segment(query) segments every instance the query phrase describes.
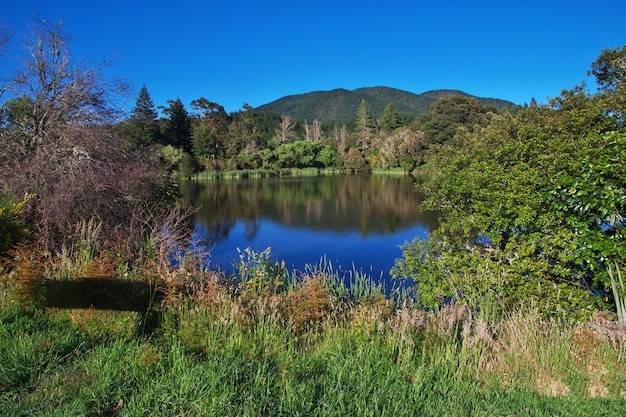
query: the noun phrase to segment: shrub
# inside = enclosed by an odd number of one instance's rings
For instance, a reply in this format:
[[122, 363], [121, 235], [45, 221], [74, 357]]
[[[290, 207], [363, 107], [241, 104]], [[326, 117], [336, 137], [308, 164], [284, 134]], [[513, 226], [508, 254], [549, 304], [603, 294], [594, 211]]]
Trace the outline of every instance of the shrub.
[[9, 194], [0, 199], [0, 255], [3, 255], [16, 244], [28, 236], [27, 229], [23, 221], [23, 217], [24, 209], [29, 200], [36, 196], [33, 194], [26, 194], [21, 202], [14, 202]]

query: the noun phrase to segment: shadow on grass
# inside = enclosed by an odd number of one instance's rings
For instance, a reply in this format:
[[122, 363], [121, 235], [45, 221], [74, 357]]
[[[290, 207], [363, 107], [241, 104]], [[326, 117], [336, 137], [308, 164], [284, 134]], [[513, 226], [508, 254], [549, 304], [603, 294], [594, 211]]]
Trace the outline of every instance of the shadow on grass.
[[39, 306], [46, 308], [75, 309], [89, 309], [137, 312], [142, 313], [142, 319], [138, 327], [138, 332], [142, 337], [155, 331], [160, 322], [161, 313], [156, 309], [164, 295], [148, 282], [126, 280], [114, 278], [89, 277], [69, 280], [51, 280], [43, 279], [36, 283], [29, 291]]

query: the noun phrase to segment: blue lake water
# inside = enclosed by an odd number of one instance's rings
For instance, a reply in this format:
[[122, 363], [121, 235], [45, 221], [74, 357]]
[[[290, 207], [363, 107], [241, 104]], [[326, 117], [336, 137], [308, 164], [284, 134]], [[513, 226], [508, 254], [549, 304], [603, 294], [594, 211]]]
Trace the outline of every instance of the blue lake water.
[[421, 197], [415, 188], [414, 178], [407, 176], [346, 175], [312, 177], [191, 181], [181, 184], [181, 190], [186, 201], [200, 208], [193, 219], [196, 234], [210, 249], [210, 260], [212, 267], [230, 273], [245, 247], [260, 252], [270, 247], [272, 258], [284, 262], [289, 270], [303, 270], [306, 265], [317, 265], [323, 260], [331, 263], [334, 270], [367, 272], [375, 278], [381, 277], [386, 280], [396, 258], [402, 257], [400, 245], [417, 237], [425, 237], [436, 224], [436, 215], [421, 208]]

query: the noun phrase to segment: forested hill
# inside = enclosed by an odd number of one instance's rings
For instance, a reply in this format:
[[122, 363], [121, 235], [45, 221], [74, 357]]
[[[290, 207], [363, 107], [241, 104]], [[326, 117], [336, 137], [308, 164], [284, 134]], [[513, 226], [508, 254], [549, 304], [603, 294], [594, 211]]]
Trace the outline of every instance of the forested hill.
[[[390, 103], [394, 104], [398, 113], [415, 115], [428, 113], [432, 104], [440, 98], [453, 95], [473, 96], [458, 90], [433, 90], [418, 94], [387, 87], [369, 87], [352, 90], [338, 89], [327, 91], [317, 91], [303, 94], [287, 96], [255, 108], [256, 112], [272, 112], [284, 115], [288, 115], [299, 120], [310, 120], [319, 119], [320, 121], [349, 119], [355, 116], [361, 100], [366, 100], [371, 114], [375, 117], [382, 115], [385, 107]], [[500, 110], [516, 106], [513, 102], [500, 99], [475, 97], [484, 104], [491, 105]]]

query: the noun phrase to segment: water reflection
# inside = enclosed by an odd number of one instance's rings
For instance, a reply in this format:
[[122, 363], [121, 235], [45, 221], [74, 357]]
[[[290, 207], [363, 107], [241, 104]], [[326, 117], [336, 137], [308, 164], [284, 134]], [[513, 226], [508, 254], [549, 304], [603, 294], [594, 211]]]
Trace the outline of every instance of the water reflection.
[[[397, 246], [419, 234], [424, 235], [435, 226], [435, 215], [420, 208], [421, 198], [415, 189], [413, 178], [408, 176], [387, 176], [336, 175], [315, 177], [196, 181], [181, 183], [181, 191], [185, 200], [200, 208], [194, 219], [197, 231], [210, 245], [213, 262], [227, 270], [236, 255], [236, 248], [251, 247], [258, 251], [272, 246], [275, 258], [288, 260], [299, 269], [303, 263], [316, 263], [322, 256], [332, 254], [340, 263], [351, 262], [366, 269], [374, 266], [379, 258], [389, 256], [379, 267], [388, 271], [396, 257], [402, 255]], [[348, 255], [359, 259], [347, 259]]]

